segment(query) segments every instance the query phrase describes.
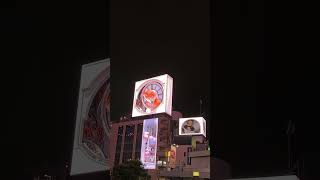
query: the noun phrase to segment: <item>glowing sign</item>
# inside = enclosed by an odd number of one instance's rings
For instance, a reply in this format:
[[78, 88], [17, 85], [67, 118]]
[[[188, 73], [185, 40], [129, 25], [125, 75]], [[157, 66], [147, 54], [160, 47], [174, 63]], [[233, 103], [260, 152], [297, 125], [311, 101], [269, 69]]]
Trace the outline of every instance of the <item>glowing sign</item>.
[[169, 165], [171, 168], [175, 168], [176, 166], [176, 153], [177, 149], [176, 151], [176, 146], [171, 145], [171, 151], [168, 152], [170, 152], [169, 161]]
[[196, 171], [193, 171], [193, 176], [195, 177], [199, 177], [200, 175], [200, 173]]
[[141, 148], [141, 154], [140, 159], [144, 167], [144, 169], [155, 169], [156, 167], [156, 161], [157, 143], [158, 123], [158, 118], [154, 118], [152, 119], [148, 119], [144, 120], [143, 127], [142, 141]]
[[135, 83], [135, 89], [134, 93], [132, 113], [132, 117], [162, 113], [166, 113], [171, 115], [172, 109], [172, 94], [173, 82], [173, 78], [166, 74], [163, 75], [144, 80]]
[[112, 163], [110, 159], [109, 145], [110, 143], [109, 137], [110, 129], [110, 59], [106, 59], [101, 61], [83, 65], [82, 67], [80, 85], [76, 123], [72, 156], [70, 175], [75, 175], [100, 171], [104, 171], [112, 167]]
[[204, 118], [202, 117], [192, 117], [190, 118], [180, 118], [179, 121], [179, 135], [201, 135], [206, 136], [206, 123]]

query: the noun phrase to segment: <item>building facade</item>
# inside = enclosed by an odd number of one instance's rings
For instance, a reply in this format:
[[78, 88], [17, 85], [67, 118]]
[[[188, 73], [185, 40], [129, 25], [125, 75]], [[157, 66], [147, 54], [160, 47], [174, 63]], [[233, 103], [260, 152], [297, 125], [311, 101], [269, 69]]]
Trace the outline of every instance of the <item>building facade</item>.
[[[132, 159], [140, 159], [142, 138], [143, 124], [144, 119], [149, 119], [147, 118], [140, 118], [142, 117], [133, 118], [132, 119], [130, 115], [122, 117], [117, 121], [113, 121], [111, 125], [112, 127], [110, 133], [110, 144], [114, 145], [110, 147], [111, 161], [113, 165], [117, 165], [125, 162]], [[174, 119], [179, 119], [183, 114], [174, 111], [171, 117], [165, 114], [159, 114], [156, 116], [158, 119], [158, 130], [157, 155], [157, 161], [167, 162], [167, 153], [170, 149], [172, 142], [173, 137], [172, 130], [172, 125], [171, 121]], [[148, 170], [148, 173], [151, 175], [152, 179], [156, 179], [157, 174], [157, 170]]]
[[[158, 117], [158, 127], [157, 160], [157, 165], [155, 170], [148, 170], [148, 174], [151, 176], [152, 180], [161, 179], [161, 180], [176, 179], [210, 179], [210, 162], [219, 171], [215, 171], [213, 175], [217, 180], [231, 177], [230, 168], [227, 163], [221, 160], [212, 158], [206, 138], [203, 136], [179, 136], [178, 129], [178, 121], [182, 116], [181, 112], [173, 111], [172, 116], [158, 114], [154, 117]], [[140, 118], [142, 117], [132, 118], [130, 115], [126, 117], [122, 117], [117, 121], [113, 121], [110, 133], [111, 137], [110, 148], [111, 160], [114, 166], [120, 164], [132, 159], [140, 160], [142, 135], [143, 131], [143, 121], [150, 118]]]
[[[185, 145], [174, 144], [175, 148], [174, 147], [175, 153], [170, 153], [170, 156], [176, 155], [174, 163], [169, 160], [169, 166], [159, 169], [158, 174], [159, 179], [174, 179], [178, 178], [189, 179], [210, 179], [210, 152], [208, 149], [208, 145], [205, 141], [196, 144], [201, 148], [194, 148], [190, 142], [192, 138], [191, 137], [188, 145], [184, 144]], [[168, 158], [171, 160], [173, 158]]]
[[[208, 149], [208, 143], [203, 136], [179, 136], [178, 128], [179, 120], [182, 116], [181, 112], [173, 111], [172, 116], [162, 115], [157, 115], [159, 123], [158, 128], [157, 167], [155, 170], [148, 170], [149, 175], [151, 175], [152, 179], [174, 179], [178, 178], [189, 179], [210, 179], [210, 152]], [[129, 116], [120, 118], [120, 120], [112, 122], [110, 147], [111, 159], [113, 165], [117, 165], [132, 159], [140, 159], [141, 149], [141, 144], [144, 118], [132, 118]]]

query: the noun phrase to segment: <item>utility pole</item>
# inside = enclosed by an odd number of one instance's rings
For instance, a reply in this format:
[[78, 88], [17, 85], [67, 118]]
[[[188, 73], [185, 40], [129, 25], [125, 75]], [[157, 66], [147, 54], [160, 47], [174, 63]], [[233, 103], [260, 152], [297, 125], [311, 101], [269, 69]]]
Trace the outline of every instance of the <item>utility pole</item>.
[[286, 133], [288, 138], [288, 166], [289, 170], [292, 170], [293, 166], [293, 159], [292, 142], [292, 137], [295, 132], [295, 125], [293, 121], [289, 119], [288, 126]]
[[65, 164], [65, 178], [64, 176], [65, 180], [66, 180], [70, 179], [68, 178], [69, 166], [67, 161]]
[[202, 100], [200, 96], [200, 102], [199, 106], [200, 104], [199, 110], [200, 108], [200, 113], [199, 113], [201, 118], [202, 114]]

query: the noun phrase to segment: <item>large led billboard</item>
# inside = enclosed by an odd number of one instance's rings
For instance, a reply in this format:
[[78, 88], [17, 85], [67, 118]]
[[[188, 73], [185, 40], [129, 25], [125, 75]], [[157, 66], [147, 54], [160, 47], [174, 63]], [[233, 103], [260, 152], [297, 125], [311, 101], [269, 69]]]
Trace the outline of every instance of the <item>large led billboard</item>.
[[155, 77], [136, 82], [135, 85], [134, 96], [133, 100], [132, 117], [148, 115], [162, 113], [166, 113], [171, 115], [172, 109], [172, 96], [173, 82], [173, 78], [166, 74], [159, 76]]
[[104, 60], [88, 64], [82, 65], [78, 105], [74, 137], [74, 142], [70, 175], [74, 175], [94, 172], [101, 171], [105, 171], [111, 167], [109, 148], [110, 112], [110, 59]]
[[192, 117], [188, 118], [179, 118], [179, 135], [202, 135], [206, 137], [206, 122], [204, 118], [202, 117]]
[[158, 123], [158, 118], [154, 118], [152, 119], [148, 119], [144, 120], [143, 125], [142, 141], [141, 148], [141, 153], [140, 160], [142, 163], [144, 167], [144, 169], [155, 169], [157, 160], [156, 158], [157, 146]]

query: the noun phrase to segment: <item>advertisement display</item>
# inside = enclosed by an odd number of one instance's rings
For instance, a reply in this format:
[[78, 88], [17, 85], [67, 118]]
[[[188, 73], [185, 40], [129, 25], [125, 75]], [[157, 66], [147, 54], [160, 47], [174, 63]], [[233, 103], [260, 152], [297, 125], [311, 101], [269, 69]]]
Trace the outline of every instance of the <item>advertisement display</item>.
[[171, 144], [171, 149], [169, 154], [168, 152], [169, 156], [169, 167], [172, 168], [176, 168], [176, 153], [177, 151], [176, 146], [172, 145]]
[[172, 111], [172, 96], [173, 82], [173, 78], [166, 74], [163, 75], [144, 80], [136, 82], [135, 85], [132, 112], [132, 117], [136, 117], [141, 116], [162, 113], [166, 113], [171, 115]]
[[105, 171], [111, 168], [110, 154], [108, 146], [109, 144], [110, 122], [110, 59], [104, 60], [88, 64], [82, 65], [78, 104], [73, 147], [71, 168], [70, 175], [74, 175], [94, 172], [101, 171]]
[[202, 135], [206, 137], [206, 123], [204, 118], [202, 117], [191, 117], [189, 118], [180, 118], [179, 121], [179, 135]]
[[141, 154], [140, 159], [144, 167], [144, 169], [155, 169], [157, 160], [156, 157], [157, 147], [157, 143], [158, 123], [158, 118], [154, 118], [152, 119], [148, 119], [144, 120], [143, 126], [142, 139], [141, 150]]

